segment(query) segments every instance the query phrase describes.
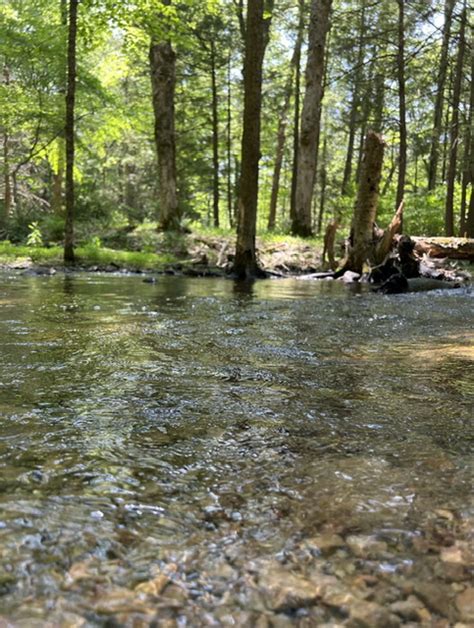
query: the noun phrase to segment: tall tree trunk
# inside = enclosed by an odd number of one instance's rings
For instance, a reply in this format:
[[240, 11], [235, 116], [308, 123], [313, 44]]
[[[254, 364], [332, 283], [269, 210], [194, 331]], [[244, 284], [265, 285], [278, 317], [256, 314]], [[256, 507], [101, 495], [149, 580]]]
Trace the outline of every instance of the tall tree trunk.
[[212, 135], [213, 157], [213, 222], [215, 228], [219, 227], [219, 130], [218, 107], [218, 97], [216, 71], [216, 53], [214, 40], [212, 38], [210, 47], [211, 55], [211, 78], [212, 100]]
[[227, 148], [226, 146], [227, 158], [227, 207], [229, 223], [230, 228], [233, 228], [234, 224], [232, 201], [232, 123], [231, 90], [231, 53], [229, 52], [227, 71]]
[[57, 139], [58, 144], [57, 149], [58, 151], [56, 171], [52, 173], [52, 185], [51, 208], [55, 215], [61, 215], [63, 202], [63, 185], [65, 161], [64, 146], [64, 138], [61, 137]]
[[74, 187], [75, 134], [75, 122], [74, 118], [75, 112], [76, 74], [76, 49], [77, 27], [77, 16], [78, 0], [69, 0], [68, 46], [67, 57], [67, 73], [66, 106], [65, 140], [66, 164], [65, 199], [66, 209], [64, 255], [64, 260], [66, 264], [71, 264], [75, 262], [74, 245], [75, 192]]
[[281, 172], [283, 161], [286, 138], [286, 133], [288, 122], [288, 115], [292, 93], [292, 89], [294, 82], [294, 77], [295, 71], [301, 57], [301, 50], [303, 35], [304, 0], [300, 0], [300, 17], [298, 30], [293, 53], [290, 63], [290, 73], [284, 91], [284, 101], [278, 125], [276, 153], [273, 173], [269, 215], [268, 224], [268, 230], [274, 230], [276, 221], [276, 212], [277, 206]]
[[[466, 121], [466, 133], [464, 143], [464, 164], [462, 182], [461, 205], [461, 237], [468, 231], [469, 214], [467, 206], [467, 193], [469, 186], [474, 187], [474, 138], [472, 130], [474, 111], [474, 50], [471, 49], [471, 86], [469, 102], [469, 110]], [[473, 237], [472, 228], [474, 225], [471, 225], [471, 229], [469, 237]]]
[[[397, 0], [399, 9], [398, 20], [398, 38], [397, 61], [397, 72], [399, 95], [399, 148], [398, 171], [398, 177], [395, 208], [399, 207], [404, 197], [407, 163], [407, 137], [406, 114], [405, 74], [405, 39], [404, 10], [405, 0]], [[400, 228], [401, 233], [403, 229], [403, 223]]]
[[11, 210], [12, 203], [11, 182], [9, 148], [9, 134], [5, 129], [3, 137], [3, 168], [4, 190], [4, 200], [3, 209], [0, 215], [0, 238], [5, 235]]
[[260, 131], [262, 74], [264, 54], [267, 43], [271, 17], [266, 17], [265, 4], [264, 0], [253, 0], [248, 3], [245, 33], [244, 84], [244, 101], [242, 151], [237, 239], [234, 266], [234, 273], [240, 278], [248, 278], [262, 275], [257, 263], [255, 245], [258, 196], [258, 184], [260, 149]]
[[[293, 222], [296, 212], [296, 191], [298, 168], [298, 153], [299, 139], [300, 123], [301, 81], [301, 46], [296, 50], [295, 65], [294, 88], [293, 135], [293, 149], [292, 170], [290, 200], [290, 220]], [[303, 33], [305, 22], [304, 16], [305, 0], [299, 0], [300, 9], [299, 14], [298, 33]]]
[[461, 15], [461, 19], [458, 50], [456, 64], [453, 88], [452, 109], [452, 113], [450, 133], [450, 146], [449, 163], [447, 175], [447, 189], [445, 215], [445, 230], [446, 236], [450, 237], [454, 235], [454, 195], [456, 171], [459, 134], [459, 108], [463, 74], [463, 66], [465, 50], [465, 30], [467, 18], [467, 10], [465, 6]]
[[[52, 175], [51, 208], [54, 214], [58, 216], [62, 214], [63, 204], [63, 191], [65, 168], [65, 146], [64, 131], [59, 134], [57, 141], [57, 158], [56, 171], [53, 171]], [[68, 9], [67, 0], [60, 0], [60, 6], [61, 24], [65, 33], [68, 25]], [[64, 80], [61, 80], [60, 93], [65, 95], [66, 91], [66, 68], [64, 68]]]
[[[461, 226], [460, 235], [463, 237], [467, 230], [468, 213], [467, 210], [467, 195], [469, 186], [474, 187], [474, 136], [472, 127], [474, 118], [474, 51], [471, 46], [470, 55], [471, 59], [470, 78], [470, 96], [469, 109], [466, 118], [466, 126], [464, 144], [463, 169], [461, 203]], [[472, 231], [469, 237], [472, 237]]]
[[351, 270], [358, 273], [362, 273], [364, 263], [373, 255], [373, 231], [379, 196], [379, 188], [383, 161], [384, 143], [382, 137], [373, 131], [369, 131], [366, 137], [364, 155], [359, 183], [358, 192], [351, 231], [350, 245], [347, 258], [339, 274], [345, 270]]
[[434, 108], [434, 117], [428, 169], [428, 190], [432, 190], [436, 187], [437, 173], [439, 157], [439, 140], [442, 129], [444, 93], [447, 73], [449, 46], [452, 19], [453, 9], [457, 0], [445, 0], [444, 21], [442, 40], [437, 80], [436, 96]]
[[324, 136], [323, 142], [322, 157], [322, 161], [320, 169], [320, 188], [319, 209], [317, 223], [317, 233], [320, 234], [322, 229], [322, 225], [325, 207], [326, 196], [327, 176], [326, 160], [327, 158], [327, 131]]
[[178, 201], [177, 188], [176, 163], [175, 112], [175, 89], [176, 77], [175, 73], [176, 57], [170, 41], [160, 42], [151, 41], [149, 55], [153, 104], [155, 123], [155, 140], [158, 162], [159, 196], [159, 220], [160, 228], [164, 231], [179, 231], [181, 227], [181, 218]]
[[310, 17], [308, 51], [308, 56], [306, 70], [306, 88], [301, 119], [301, 126], [298, 151], [298, 164], [295, 197], [295, 213], [292, 223], [292, 234], [307, 237], [312, 235], [312, 218], [311, 214], [313, 187], [317, 168], [317, 146], [319, 134], [321, 102], [323, 90], [323, 83], [326, 39], [329, 28], [329, 18], [332, 0], [312, 0]]
[[351, 179], [357, 120], [360, 104], [360, 90], [362, 75], [364, 52], [365, 22], [365, 0], [362, 1], [359, 30], [358, 49], [354, 74], [354, 79], [350, 113], [349, 122], [349, 137], [342, 183], [341, 190], [341, 195], [347, 195], [349, 191], [349, 184]]

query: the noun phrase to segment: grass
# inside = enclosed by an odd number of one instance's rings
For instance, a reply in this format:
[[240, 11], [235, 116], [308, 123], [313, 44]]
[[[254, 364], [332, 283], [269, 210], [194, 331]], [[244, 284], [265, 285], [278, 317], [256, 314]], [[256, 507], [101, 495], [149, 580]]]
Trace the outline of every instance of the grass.
[[[75, 248], [77, 263], [89, 266], [106, 266], [112, 264], [125, 268], [135, 270], [160, 270], [165, 266], [176, 261], [174, 256], [167, 253], [159, 254], [148, 252], [124, 251], [106, 248], [90, 244]], [[31, 261], [36, 264], [51, 265], [63, 265], [63, 248], [58, 246], [50, 247], [35, 247], [20, 245], [15, 245], [3, 240], [0, 244], [0, 263], [25, 262]]]

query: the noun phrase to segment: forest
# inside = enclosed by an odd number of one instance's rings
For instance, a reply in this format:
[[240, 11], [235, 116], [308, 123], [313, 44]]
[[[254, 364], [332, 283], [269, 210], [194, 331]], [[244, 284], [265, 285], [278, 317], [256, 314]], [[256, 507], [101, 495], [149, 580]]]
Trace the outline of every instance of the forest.
[[241, 0], [110, 2], [106, 0], [5, 0], [0, 8], [0, 133], [1, 137], [0, 234], [8, 253], [8, 243], [64, 247], [65, 261], [74, 262], [74, 246], [127, 248], [130, 233], [138, 234], [136, 248], [154, 253], [160, 245], [152, 233], [237, 233], [234, 267], [238, 274], [256, 274], [255, 234], [321, 238], [329, 224], [337, 227], [341, 238], [350, 230], [367, 132], [381, 133], [385, 144], [376, 222], [384, 229], [403, 200], [403, 232], [421, 236], [474, 237], [472, 108], [474, 104], [472, 34], [466, 1], [400, 0], [264, 0], [245, 3]]
[[0, 628], [316, 628], [466, 628], [474, 625], [472, 472], [473, 318], [471, 276], [474, 248], [473, 22], [467, 0], [0, 0]]

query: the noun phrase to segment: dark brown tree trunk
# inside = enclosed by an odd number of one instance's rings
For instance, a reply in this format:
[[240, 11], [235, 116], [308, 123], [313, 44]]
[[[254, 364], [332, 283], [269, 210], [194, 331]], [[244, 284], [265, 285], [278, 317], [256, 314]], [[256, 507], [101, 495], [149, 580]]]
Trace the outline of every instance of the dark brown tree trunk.
[[[290, 201], [290, 219], [293, 223], [296, 213], [295, 205], [296, 199], [296, 191], [298, 167], [298, 157], [299, 135], [300, 121], [301, 81], [301, 45], [295, 58], [294, 96], [293, 127], [293, 148], [292, 171]], [[299, 0], [300, 9], [299, 14], [298, 32], [302, 36], [305, 22], [304, 18], [305, 0]]]
[[226, 146], [227, 158], [227, 208], [230, 229], [234, 227], [234, 223], [232, 201], [232, 118], [231, 95], [231, 55], [229, 52], [227, 71], [227, 148]]
[[349, 120], [349, 135], [341, 192], [343, 196], [349, 194], [349, 186], [352, 174], [352, 170], [357, 121], [360, 104], [360, 91], [362, 75], [364, 52], [365, 22], [365, 2], [362, 0], [360, 19], [359, 32], [358, 49], [354, 74], [354, 79]]
[[[470, 54], [471, 58], [470, 81], [470, 96], [469, 109], [466, 116], [466, 126], [464, 140], [463, 173], [462, 178], [461, 209], [461, 224], [460, 235], [464, 236], [467, 230], [468, 215], [467, 206], [467, 196], [469, 186], [474, 187], [474, 137], [472, 128], [474, 117], [474, 50], [471, 49]], [[469, 237], [472, 237], [472, 229]]]
[[321, 102], [323, 91], [323, 78], [324, 74], [326, 39], [330, 24], [329, 18], [332, 0], [312, 0], [310, 16], [307, 66], [306, 67], [306, 89], [302, 111], [298, 155], [298, 164], [295, 197], [295, 214], [292, 221], [292, 234], [307, 237], [312, 235], [312, 217], [311, 213], [314, 182], [317, 169], [317, 148], [319, 136]]
[[[398, 39], [397, 62], [397, 71], [399, 94], [399, 143], [398, 177], [395, 208], [398, 208], [404, 199], [407, 162], [407, 137], [406, 114], [405, 74], [405, 44], [404, 5], [406, 0], [397, 0], [399, 9], [398, 22]], [[400, 230], [403, 231], [403, 221]]]
[[234, 266], [234, 272], [238, 278], [249, 278], [263, 275], [257, 264], [255, 243], [258, 196], [258, 182], [260, 151], [260, 132], [262, 73], [264, 55], [267, 42], [271, 17], [266, 17], [265, 4], [264, 0], [253, 0], [248, 3], [245, 33], [244, 84], [244, 103], [241, 169], [237, 239]]
[[428, 190], [432, 190], [436, 187], [437, 173], [439, 157], [439, 140], [442, 130], [443, 110], [444, 92], [446, 80], [448, 63], [449, 44], [452, 18], [453, 11], [456, 0], [446, 0], [445, 3], [443, 32], [437, 80], [437, 86], [435, 103], [434, 108], [434, 117], [428, 169]]
[[65, 138], [66, 167], [65, 194], [66, 215], [65, 226], [64, 260], [67, 265], [75, 263], [74, 244], [75, 191], [74, 186], [75, 135], [75, 120], [76, 66], [77, 11], [78, 7], [78, 0], [69, 0], [67, 70], [66, 105]]
[[362, 274], [364, 263], [373, 256], [375, 252], [373, 238], [373, 232], [379, 196], [379, 188], [383, 161], [384, 145], [382, 137], [373, 131], [369, 131], [366, 138], [364, 156], [362, 165], [357, 198], [351, 230], [350, 244], [346, 260], [343, 265], [343, 270], [350, 270]]
[[218, 97], [216, 71], [216, 53], [214, 40], [212, 38], [210, 47], [211, 55], [211, 78], [212, 100], [212, 135], [213, 157], [213, 221], [214, 227], [219, 227], [219, 129], [218, 106]]
[[459, 134], [459, 109], [463, 75], [463, 66], [465, 50], [465, 31], [467, 16], [466, 6], [462, 11], [459, 38], [459, 43], [456, 64], [453, 88], [452, 111], [450, 134], [450, 146], [449, 163], [447, 175], [447, 188], [445, 218], [445, 234], [449, 237], [454, 235], [454, 193], [457, 161], [457, 157]]
[[177, 190], [176, 161], [175, 116], [175, 88], [176, 78], [175, 74], [176, 56], [170, 41], [159, 42], [151, 41], [149, 55], [155, 125], [155, 139], [158, 161], [159, 199], [159, 218], [160, 228], [164, 231], [179, 231], [181, 227], [181, 217], [179, 209]]
[[281, 172], [283, 161], [286, 138], [286, 133], [288, 122], [288, 115], [292, 93], [292, 89], [294, 82], [295, 69], [301, 57], [301, 50], [303, 34], [303, 29], [301, 25], [303, 21], [302, 17], [304, 14], [304, 2], [300, 1], [300, 20], [294, 49], [290, 64], [290, 72], [284, 93], [284, 101], [278, 125], [276, 152], [272, 183], [268, 225], [268, 230], [274, 230], [276, 221], [276, 212], [277, 206]]

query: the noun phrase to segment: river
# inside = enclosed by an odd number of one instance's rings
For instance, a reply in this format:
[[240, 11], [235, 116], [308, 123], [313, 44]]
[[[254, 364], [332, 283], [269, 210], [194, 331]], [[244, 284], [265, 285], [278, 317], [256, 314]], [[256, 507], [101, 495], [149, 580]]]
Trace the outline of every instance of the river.
[[249, 285], [226, 280], [161, 277], [152, 285], [138, 276], [76, 274], [47, 277], [0, 273], [0, 626], [292, 626], [337, 625], [360, 626], [468, 622], [474, 604], [468, 578], [473, 553], [467, 539], [472, 527], [472, 403], [473, 397], [472, 294], [467, 290], [384, 296], [326, 281], [268, 280]]

